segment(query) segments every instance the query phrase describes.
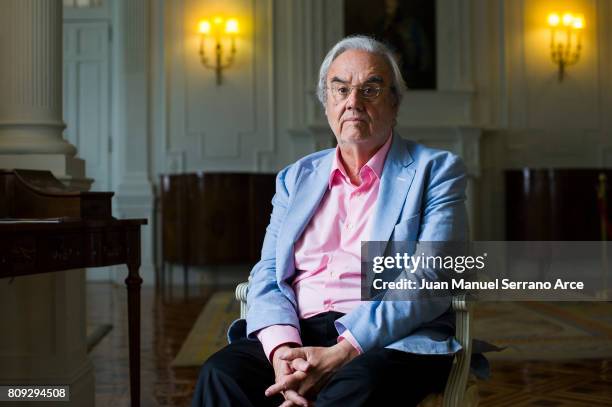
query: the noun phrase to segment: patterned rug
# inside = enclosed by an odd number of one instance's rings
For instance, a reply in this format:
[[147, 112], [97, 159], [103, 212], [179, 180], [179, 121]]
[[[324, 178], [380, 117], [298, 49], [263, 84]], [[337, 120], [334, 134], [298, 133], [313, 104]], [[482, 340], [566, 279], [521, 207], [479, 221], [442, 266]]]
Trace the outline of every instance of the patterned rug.
[[240, 311], [240, 307], [238, 301], [236, 300], [234, 291], [220, 291], [213, 294], [211, 298], [204, 307], [182, 346], [177, 355], [171, 364], [174, 367], [201, 366], [208, 357], [227, 344], [226, 332], [231, 322], [239, 317]]
[[[495, 360], [558, 360], [608, 358], [612, 357], [612, 302], [548, 302], [492, 303], [484, 302], [476, 304], [474, 312], [474, 332], [476, 338], [490, 342], [501, 347], [506, 347], [505, 351], [487, 353], [487, 358]], [[227, 344], [226, 333], [229, 324], [239, 316], [239, 304], [235, 299], [233, 291], [223, 291], [214, 294], [202, 311], [171, 366], [199, 366], [212, 354]]]
[[497, 360], [560, 360], [606, 358], [612, 357], [612, 302], [521, 302], [519, 303], [480, 303], [476, 305], [474, 314], [475, 337], [488, 341], [501, 347], [508, 347], [504, 351], [488, 353], [487, 358]]

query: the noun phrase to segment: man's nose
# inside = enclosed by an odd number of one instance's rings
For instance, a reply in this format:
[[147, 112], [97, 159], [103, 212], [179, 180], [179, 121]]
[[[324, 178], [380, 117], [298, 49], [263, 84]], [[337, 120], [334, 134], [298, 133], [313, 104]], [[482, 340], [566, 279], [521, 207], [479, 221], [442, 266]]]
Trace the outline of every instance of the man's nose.
[[352, 88], [352, 90], [349, 95], [347, 99], [347, 103], [346, 108], [350, 110], [362, 110], [364, 106], [363, 105], [363, 101], [361, 97], [359, 95], [359, 90], [356, 88]]

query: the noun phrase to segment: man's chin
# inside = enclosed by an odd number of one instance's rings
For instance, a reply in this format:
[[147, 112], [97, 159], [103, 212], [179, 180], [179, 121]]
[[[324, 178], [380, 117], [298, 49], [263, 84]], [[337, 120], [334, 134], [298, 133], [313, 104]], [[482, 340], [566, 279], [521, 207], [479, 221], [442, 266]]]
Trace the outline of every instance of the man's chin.
[[366, 142], [368, 142], [371, 138], [369, 134], [370, 133], [360, 132], [346, 132], [341, 135], [341, 140], [343, 144], [360, 144]]

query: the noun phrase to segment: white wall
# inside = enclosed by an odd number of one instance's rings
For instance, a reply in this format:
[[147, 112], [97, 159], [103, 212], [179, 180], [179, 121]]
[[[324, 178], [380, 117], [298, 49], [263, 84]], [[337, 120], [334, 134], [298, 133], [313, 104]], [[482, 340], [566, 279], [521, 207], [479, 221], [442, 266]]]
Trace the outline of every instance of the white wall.
[[[304, 21], [309, 18], [308, 14], [318, 11], [320, 16], [325, 12], [322, 0], [275, 2], [271, 0], [233, 1], [221, 2], [193, 0], [165, 2], [163, 49], [164, 70], [158, 74], [165, 79], [160, 94], [164, 93], [166, 129], [158, 134], [155, 143], [155, 173], [202, 170], [217, 171], [275, 171], [297, 157], [291, 131], [304, 129], [315, 109], [313, 66], [304, 66], [305, 52], [313, 52], [318, 60], [330, 40], [325, 43], [324, 33], [318, 32], [315, 38], [305, 37]], [[223, 72], [223, 85], [216, 85], [214, 71], [203, 67], [198, 56], [199, 38], [197, 32], [197, 23], [200, 18], [218, 14], [239, 17], [241, 29], [237, 42], [238, 50], [234, 64]], [[334, 6], [340, 10], [341, 1], [327, 1], [326, 7]], [[313, 146], [309, 145], [306, 150], [313, 151]]]
[[87, 177], [94, 179], [91, 190], [96, 191], [108, 191], [111, 187], [109, 158], [110, 148], [110, 60], [109, 21], [105, 19], [64, 19], [63, 30], [63, 65], [64, 71], [63, 80], [64, 118], [67, 127], [64, 132], [64, 137], [77, 148], [79, 156], [85, 160]]
[[155, 167], [156, 173], [202, 170], [252, 171], [276, 166], [265, 155], [274, 150], [274, 111], [271, 75], [273, 68], [271, 62], [273, 53], [270, 29], [271, 21], [270, 1], [228, 2], [224, 5], [227, 14], [239, 16], [242, 32], [237, 41], [238, 52], [234, 64], [224, 72], [223, 85], [216, 86], [214, 72], [199, 65], [197, 23], [200, 17], [218, 13], [206, 1], [186, 0], [165, 3], [165, 26], [167, 30], [164, 39], [165, 59], [165, 70], [161, 73], [167, 82], [165, 88], [167, 131], [160, 135], [155, 147], [160, 150], [160, 158]]
[[[330, 143], [332, 137], [315, 94], [319, 64], [330, 46], [343, 36], [343, 0], [307, 0], [279, 1], [263, 0], [224, 2], [193, 0], [165, 2], [163, 25], [165, 33], [158, 46], [164, 48], [164, 55], [153, 63], [165, 66], [153, 83], [160, 89], [157, 104], [165, 104], [162, 112], [166, 125], [155, 141], [155, 172], [204, 170], [257, 171], [277, 170], [298, 157]], [[440, 128], [455, 129], [473, 126], [472, 46], [469, 33], [463, 34], [461, 30], [471, 25], [470, 2], [456, 0], [439, 0], [439, 91], [416, 91], [409, 94], [400, 114], [400, 129], [410, 134], [422, 128], [425, 135]], [[224, 84], [216, 86], [213, 71], [202, 67], [198, 60], [197, 19], [217, 13], [238, 16], [244, 28], [238, 42], [238, 56], [235, 65], [224, 72]]]
[[[481, 238], [500, 239], [504, 237], [504, 210], [503, 169], [533, 167], [539, 168], [612, 167], [612, 82], [609, 75], [612, 70], [612, 4], [606, 0], [581, 0], [563, 1], [541, 0], [474, 0], [473, 5], [474, 20], [482, 22], [473, 27], [477, 97], [477, 121], [486, 129], [481, 147], [483, 176], [480, 198], [481, 216]], [[577, 65], [569, 67], [563, 82], [557, 82], [557, 70], [551, 61], [546, 17], [549, 12], [571, 10], [583, 13], [586, 21], [583, 37], [582, 55]]]

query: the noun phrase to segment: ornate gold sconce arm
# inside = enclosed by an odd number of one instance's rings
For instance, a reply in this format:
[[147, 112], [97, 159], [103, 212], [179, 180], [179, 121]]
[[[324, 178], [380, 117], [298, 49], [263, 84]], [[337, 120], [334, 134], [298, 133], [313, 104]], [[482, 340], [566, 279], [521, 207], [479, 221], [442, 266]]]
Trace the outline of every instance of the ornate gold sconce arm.
[[581, 41], [581, 32], [584, 27], [584, 20], [582, 16], [576, 16], [571, 13], [564, 13], [562, 17], [556, 13], [551, 13], [548, 17], [548, 24], [550, 28], [550, 41], [551, 59], [558, 67], [558, 78], [559, 82], [563, 81], [567, 67], [575, 64], [579, 61], [582, 46]]
[[[202, 20], [199, 24], [200, 40], [199, 53], [201, 64], [205, 67], [215, 70], [217, 86], [222, 83], [222, 74], [223, 70], [230, 67], [233, 63], [237, 52], [236, 43], [236, 35], [238, 32], [238, 23], [236, 19], [229, 19], [225, 21], [220, 17], [214, 17], [212, 26], [208, 20]], [[208, 40], [214, 38], [214, 63], [210, 62], [207, 56], [207, 46]], [[229, 55], [224, 59], [223, 39], [229, 39], [230, 43]], [[224, 24], [224, 30], [220, 29]]]

